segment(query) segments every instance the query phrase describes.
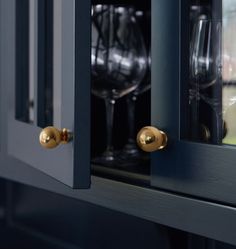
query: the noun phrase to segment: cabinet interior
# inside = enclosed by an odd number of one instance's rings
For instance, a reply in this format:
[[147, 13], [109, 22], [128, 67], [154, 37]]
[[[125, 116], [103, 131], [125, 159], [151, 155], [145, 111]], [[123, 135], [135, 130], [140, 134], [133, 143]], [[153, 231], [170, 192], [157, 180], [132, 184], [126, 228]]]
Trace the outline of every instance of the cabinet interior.
[[[92, 103], [91, 108], [91, 151], [92, 171], [94, 175], [113, 179], [139, 185], [149, 185], [150, 169], [150, 154], [139, 151], [141, 157], [133, 158], [132, 160], [132, 155], [127, 157], [127, 159], [123, 159], [123, 150], [128, 141], [129, 132], [128, 109], [131, 107], [127, 103], [128, 96], [132, 94], [131, 93], [117, 99], [114, 108], [114, 122], [112, 134], [112, 142], [116, 154], [114, 162], [108, 163], [97, 162], [96, 158], [101, 156], [106, 148], [107, 133], [106, 126], [106, 112], [104, 99], [98, 97], [91, 94]], [[107, 5], [109, 6], [131, 8], [134, 10], [136, 22], [143, 38], [147, 52], [147, 57], [151, 44], [151, 1], [94, 1], [92, 1], [92, 6], [101, 5]], [[150, 125], [151, 121], [151, 92], [150, 89], [138, 95], [135, 102], [134, 121], [134, 132], [136, 135], [142, 127]], [[151, 81], [150, 76], [150, 69], [144, 77], [142, 81], [147, 80]]]

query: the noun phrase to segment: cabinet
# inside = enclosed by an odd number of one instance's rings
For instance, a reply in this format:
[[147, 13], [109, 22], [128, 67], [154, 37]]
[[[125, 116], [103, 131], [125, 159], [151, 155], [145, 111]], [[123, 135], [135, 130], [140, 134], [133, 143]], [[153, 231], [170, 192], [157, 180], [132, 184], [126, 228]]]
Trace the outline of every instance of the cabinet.
[[[221, 27], [220, 34], [209, 38], [216, 48], [218, 39], [222, 42], [220, 49], [222, 73], [221, 77], [215, 85], [215, 98], [218, 104], [206, 103], [204, 107], [199, 105], [199, 122], [205, 122], [208, 117], [215, 126], [217, 122], [216, 115], [220, 120], [219, 122], [222, 127], [223, 119], [227, 119], [227, 115], [233, 115], [234, 108], [234, 104], [224, 112], [224, 104], [234, 95], [225, 93], [234, 87], [234, 79], [232, 75], [228, 76], [226, 74], [231, 64], [226, 59], [227, 55], [232, 61], [233, 53], [233, 45], [229, 45], [234, 37], [228, 34], [230, 28], [234, 28], [234, 3], [226, 0], [224, 1], [201, 1], [198, 3], [194, 1], [181, 1], [175, 4], [175, 8], [170, 8], [170, 2], [159, 1], [152, 4], [155, 11], [154, 22], [158, 26], [154, 29], [160, 31], [162, 35], [158, 35], [158, 32], [153, 32], [153, 44], [161, 44], [161, 49], [156, 45], [153, 46], [153, 65], [152, 94], [152, 124], [160, 127], [169, 134], [169, 147], [164, 151], [152, 154], [152, 186], [216, 201], [220, 203], [227, 203], [231, 205], [235, 205], [235, 164], [234, 160], [235, 156], [235, 146], [225, 139], [218, 141], [208, 141], [207, 143], [196, 141], [190, 138], [189, 131], [194, 129], [194, 124], [190, 123], [188, 128], [186, 120], [189, 118], [188, 90], [190, 79], [190, 70], [189, 61], [191, 57], [189, 50], [191, 35], [191, 28], [190, 13], [191, 5], [196, 7], [200, 2], [205, 10], [199, 10], [197, 15], [204, 14], [209, 16], [203, 22], [211, 20], [212, 32], [217, 32], [213, 30], [213, 25], [216, 23]], [[206, 90], [200, 90], [201, 98], [204, 98], [204, 94], [209, 97], [210, 101], [214, 100], [213, 93], [206, 92]], [[229, 125], [232, 130], [234, 126], [234, 120]], [[228, 130], [228, 137], [230, 134], [232, 140], [233, 134]], [[211, 132], [214, 133], [214, 128], [212, 123]], [[229, 8], [231, 8], [231, 14], [229, 14]], [[196, 16], [194, 21], [197, 22]], [[209, 120], [207, 125], [210, 126]], [[234, 70], [233, 66], [230, 70]], [[212, 134], [212, 137], [217, 136]]]
[[[87, 188], [90, 184], [90, 132], [89, 128], [90, 120], [89, 110], [90, 106], [90, 61], [89, 57], [90, 49], [90, 1], [29, 1], [3, 1], [4, 8], [12, 18], [8, 24], [3, 20], [4, 29], [11, 33], [11, 39], [7, 45], [12, 52], [8, 57], [7, 65], [11, 70], [7, 76], [5, 87], [9, 89], [8, 127], [7, 150], [8, 154], [74, 188]], [[54, 126], [60, 129], [66, 128], [73, 133], [73, 142], [52, 150], [43, 149], [40, 145], [38, 139], [41, 129], [47, 126]], [[83, 110], [86, 105], [87, 111]]]
[[[149, 166], [139, 172], [136, 168], [132, 171], [92, 164], [92, 175], [90, 171], [90, 149], [96, 144], [98, 149], [101, 141], [92, 135], [91, 126], [95, 127], [100, 121], [98, 104], [91, 107], [90, 85], [91, 77], [90, 63], [91, 35], [91, 2], [83, 0], [27, 1], [1, 0], [1, 33], [5, 35], [1, 41], [1, 89], [7, 89], [7, 96], [2, 90], [1, 122], [3, 139], [1, 143], [1, 166], [0, 175], [4, 177], [103, 206], [190, 232], [236, 244], [233, 232], [235, 228], [235, 190], [236, 182], [234, 178], [234, 146], [220, 144], [218, 140], [205, 143], [193, 140], [186, 131], [191, 129], [192, 123], [185, 122], [189, 112], [188, 98], [190, 33], [191, 25], [189, 18], [191, 6], [195, 7], [195, 1], [152, 0], [149, 5], [136, 1], [130, 1], [132, 5], [145, 6], [151, 10], [151, 30], [152, 36], [151, 61], [151, 108], [144, 104], [139, 112], [151, 114], [151, 123], [145, 114], [139, 115], [146, 118], [139, 124], [156, 126], [168, 135], [168, 144], [165, 149], [151, 153]], [[42, 129], [47, 126], [54, 126], [59, 129], [66, 128], [72, 133], [72, 141], [65, 145], [61, 145], [52, 150], [46, 150], [39, 145], [38, 137]], [[220, 1], [196, 1], [221, 11]], [[73, 188], [91, 188], [87, 190], [74, 190], [56, 181], [57, 180]], [[96, 115], [92, 123], [90, 119], [91, 108]], [[211, 120], [212, 138], [216, 128]], [[53, 91], [47, 91], [47, 87], [52, 87]], [[216, 19], [221, 18], [218, 12]], [[93, 182], [90, 187], [90, 176]], [[104, 138], [102, 132], [99, 137]]]

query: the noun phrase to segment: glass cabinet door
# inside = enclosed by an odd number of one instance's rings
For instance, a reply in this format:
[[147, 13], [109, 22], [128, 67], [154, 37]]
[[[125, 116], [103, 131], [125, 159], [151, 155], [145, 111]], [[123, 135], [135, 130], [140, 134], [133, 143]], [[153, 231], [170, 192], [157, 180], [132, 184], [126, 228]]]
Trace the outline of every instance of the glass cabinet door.
[[90, 120], [90, 2], [86, 0], [23, 0], [21, 1], [12, 1], [11, 8], [15, 18], [14, 23], [15, 44], [13, 48], [14, 52], [14, 63], [11, 73], [15, 75], [15, 79], [10, 86], [10, 93], [8, 123], [8, 154], [12, 156], [74, 188], [88, 188], [90, 184], [90, 132], [89, 128]]
[[160, 45], [153, 47], [153, 79], [152, 112], [152, 124], [160, 128], [168, 134], [168, 145], [165, 150], [153, 153], [152, 160], [152, 185], [158, 187], [181, 193], [233, 204], [236, 204], [236, 171], [235, 164], [236, 154], [235, 141], [236, 133], [235, 77], [236, 71], [235, 56], [236, 5], [235, 1], [225, 0], [209, 0], [171, 1], [161, 0], [153, 3], [153, 8], [156, 14], [153, 18], [156, 26], [152, 42]]

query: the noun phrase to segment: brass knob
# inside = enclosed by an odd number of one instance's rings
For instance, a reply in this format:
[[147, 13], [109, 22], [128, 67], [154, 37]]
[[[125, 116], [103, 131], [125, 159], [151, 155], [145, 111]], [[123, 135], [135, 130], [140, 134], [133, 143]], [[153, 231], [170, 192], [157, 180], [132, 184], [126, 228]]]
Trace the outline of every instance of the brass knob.
[[65, 128], [61, 130], [58, 129], [54, 127], [49, 126], [49, 127], [44, 128], [41, 132], [39, 136], [39, 141], [42, 146], [43, 147], [49, 149], [55, 148], [60, 144], [65, 144], [69, 142], [71, 137], [70, 132], [66, 129]]
[[166, 147], [168, 138], [167, 139], [167, 135], [162, 131], [161, 131], [154, 127], [150, 126], [146, 126], [140, 130], [137, 136], [137, 143], [140, 148], [141, 149], [146, 152], [154, 152], [154, 151], [162, 149]]

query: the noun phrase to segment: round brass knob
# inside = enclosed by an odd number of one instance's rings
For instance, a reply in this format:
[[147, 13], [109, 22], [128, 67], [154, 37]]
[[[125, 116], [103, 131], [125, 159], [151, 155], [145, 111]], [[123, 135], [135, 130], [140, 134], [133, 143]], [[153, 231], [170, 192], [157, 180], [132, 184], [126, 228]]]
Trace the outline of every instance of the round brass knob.
[[150, 126], [146, 126], [140, 130], [137, 136], [137, 143], [140, 148], [141, 149], [146, 152], [154, 152], [154, 151], [162, 149], [166, 147], [168, 138], [167, 139], [167, 135], [162, 131], [161, 131], [154, 127]]
[[43, 147], [49, 149], [55, 148], [60, 144], [65, 144], [69, 142], [70, 138], [70, 134], [67, 129], [63, 128], [65, 129], [60, 130], [54, 127], [49, 126], [49, 127], [44, 128], [41, 132], [39, 136], [39, 141], [42, 146]]

